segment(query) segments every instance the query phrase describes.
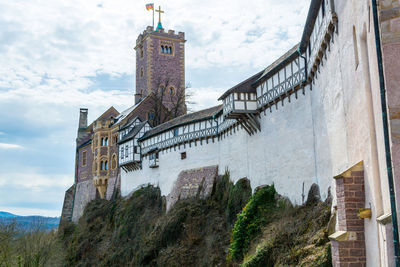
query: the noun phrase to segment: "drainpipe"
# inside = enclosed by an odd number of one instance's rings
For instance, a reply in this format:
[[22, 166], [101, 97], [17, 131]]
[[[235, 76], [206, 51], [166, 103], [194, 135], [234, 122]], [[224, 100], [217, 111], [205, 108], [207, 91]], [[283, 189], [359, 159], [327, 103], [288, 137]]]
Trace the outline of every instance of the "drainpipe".
[[297, 50], [298, 53], [300, 57], [304, 59], [305, 73], [305, 80], [302, 82], [306, 83], [308, 78], [308, 74], [307, 71], [308, 73], [307, 66], [307, 61], [306, 57], [303, 56], [300, 51], [300, 46]]
[[381, 41], [380, 39], [379, 22], [378, 17], [377, 4], [376, 0], [371, 0], [372, 2], [373, 13], [374, 27], [377, 55], [379, 76], [380, 90], [382, 113], [385, 146], [386, 162], [388, 177], [388, 181], [390, 196], [392, 219], [393, 240], [394, 250], [395, 263], [396, 267], [400, 267], [399, 244], [398, 226], [396, 208], [396, 204], [394, 188], [392, 165], [391, 153], [391, 149], [389, 139], [388, 121], [386, 99], [386, 93], [384, 77], [382, 61]]

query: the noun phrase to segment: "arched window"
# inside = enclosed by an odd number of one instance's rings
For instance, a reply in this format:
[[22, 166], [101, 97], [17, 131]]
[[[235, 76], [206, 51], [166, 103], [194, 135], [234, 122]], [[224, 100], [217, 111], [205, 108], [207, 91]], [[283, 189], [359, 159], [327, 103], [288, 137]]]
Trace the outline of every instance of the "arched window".
[[141, 59], [143, 57], [144, 53], [143, 47], [141, 47], [140, 49], [140, 53]]
[[113, 170], [116, 169], [117, 165], [116, 155], [114, 154], [113, 153], [111, 167]]
[[140, 71], [140, 77], [143, 77], [144, 75], [144, 71], [143, 66]]
[[164, 47], [165, 46], [161, 45], [161, 53], [164, 53]]
[[108, 161], [105, 161], [104, 165], [104, 169], [107, 170], [108, 170]]
[[105, 146], [108, 146], [108, 138], [105, 138]]
[[104, 146], [104, 138], [101, 138], [101, 146]]
[[159, 88], [159, 94], [162, 95], [164, 91], [164, 86], [161, 85]]
[[175, 90], [174, 87], [171, 86], [169, 89], [169, 93], [170, 95], [174, 95], [175, 94]]
[[172, 47], [169, 47], [168, 49], [168, 53], [171, 54], [172, 54]]
[[101, 161], [101, 170], [104, 170], [105, 166], [103, 161]]

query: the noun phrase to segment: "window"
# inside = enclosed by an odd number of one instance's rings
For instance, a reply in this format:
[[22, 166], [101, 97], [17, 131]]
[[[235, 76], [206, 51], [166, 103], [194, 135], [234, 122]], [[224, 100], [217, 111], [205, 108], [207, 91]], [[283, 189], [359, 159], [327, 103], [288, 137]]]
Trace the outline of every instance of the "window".
[[142, 46], [140, 49], [140, 56], [142, 59], [144, 55], [144, 51]]
[[86, 166], [87, 162], [87, 151], [83, 151], [82, 154], [82, 166]]
[[144, 71], [143, 67], [141, 67], [140, 72], [140, 77], [143, 77], [144, 75]]
[[117, 165], [116, 154], [113, 154], [112, 159], [111, 167], [113, 170], [116, 169]]
[[104, 170], [105, 168], [104, 162], [102, 160], [101, 162], [101, 170]]
[[174, 95], [175, 94], [175, 90], [174, 87], [171, 86], [169, 89], [169, 93], [170, 95]]
[[152, 121], [153, 119], [154, 121], [155, 116], [156, 115], [152, 112], [149, 112], [148, 115], [148, 120]]
[[108, 161], [105, 161], [104, 166], [104, 170], [108, 170]]
[[134, 146], [134, 153], [138, 153], [138, 146]]
[[175, 128], [173, 131], [174, 136], [178, 136], [179, 134], [179, 128]]
[[164, 86], [160, 86], [158, 92], [161, 96], [162, 95], [164, 91]]
[[160, 48], [160, 52], [163, 54], [167, 54], [171, 55], [173, 54], [173, 50], [172, 46], [165, 45], [161, 45]]
[[322, 0], [322, 14], [323, 18], [325, 15], [325, 2], [326, 1]]
[[107, 146], [108, 146], [108, 138], [105, 138], [104, 145]]
[[104, 138], [101, 138], [101, 146], [104, 146]]
[[125, 156], [127, 159], [128, 155], [128, 145], [126, 145], [125, 148]]
[[186, 155], [187, 157], [186, 152], [182, 152], [181, 155], [181, 160], [186, 159]]
[[120, 152], [120, 156], [122, 160], [124, 157], [124, 147], [121, 147]]

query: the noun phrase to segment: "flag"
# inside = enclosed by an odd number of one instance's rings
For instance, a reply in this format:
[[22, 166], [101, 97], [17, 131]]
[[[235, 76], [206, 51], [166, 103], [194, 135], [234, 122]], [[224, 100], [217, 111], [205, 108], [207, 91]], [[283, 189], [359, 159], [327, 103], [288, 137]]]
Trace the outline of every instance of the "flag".
[[154, 10], [154, 4], [152, 3], [150, 4], [146, 4], [146, 9], [149, 10]]

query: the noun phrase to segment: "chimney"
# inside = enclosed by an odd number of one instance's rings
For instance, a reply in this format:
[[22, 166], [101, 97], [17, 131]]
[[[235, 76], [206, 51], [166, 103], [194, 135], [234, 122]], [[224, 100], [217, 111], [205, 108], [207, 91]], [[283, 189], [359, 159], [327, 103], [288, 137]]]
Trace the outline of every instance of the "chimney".
[[80, 110], [79, 125], [79, 129], [83, 129], [87, 128], [88, 124], [88, 118], [87, 120], [88, 113], [88, 109], [86, 108], [81, 108]]

